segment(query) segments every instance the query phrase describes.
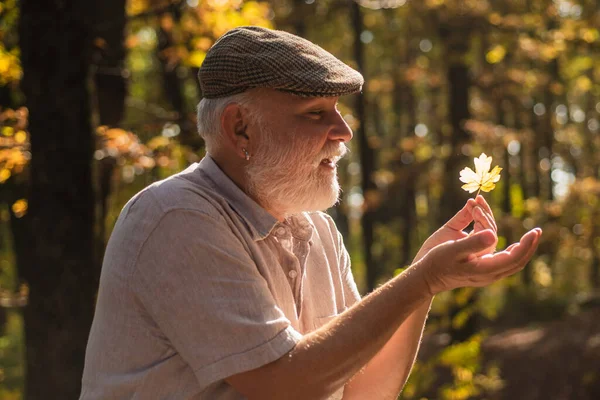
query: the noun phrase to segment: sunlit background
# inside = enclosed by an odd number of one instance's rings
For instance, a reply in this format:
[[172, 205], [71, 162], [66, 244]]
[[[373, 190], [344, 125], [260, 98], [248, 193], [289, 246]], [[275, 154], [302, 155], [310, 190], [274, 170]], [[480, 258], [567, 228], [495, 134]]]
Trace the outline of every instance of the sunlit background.
[[[125, 32], [120, 37], [119, 10], [107, 21], [98, 21], [89, 62], [90, 131], [77, 134], [95, 136], [93, 156], [94, 259], [100, 262], [104, 245], [123, 205], [137, 190], [179, 171], [204, 156], [203, 143], [196, 133], [195, 108], [202, 95], [196, 77], [208, 49], [219, 36], [235, 26], [256, 25], [281, 29], [306, 37], [361, 71], [367, 80], [362, 94], [341, 98], [340, 111], [355, 133], [350, 155], [341, 162], [340, 177], [344, 189], [341, 203], [329, 211], [345, 237], [361, 292], [365, 294], [409, 265], [422, 242], [472, 196], [460, 189], [459, 171], [484, 152], [503, 168], [496, 190], [483, 194], [492, 206], [499, 226], [500, 249], [515, 241], [527, 230], [539, 225], [545, 231], [536, 256], [523, 272], [483, 290], [459, 290], [436, 297], [420, 357], [402, 399], [600, 399], [600, 294], [600, 4], [595, 0], [419, 0], [275, 0], [263, 2], [236, 0], [130, 0], [126, 2]], [[27, 306], [33, 285], [20, 268], [20, 261], [29, 249], [26, 234], [31, 178], [29, 165], [32, 153], [26, 97], [21, 89], [23, 75], [18, 33], [20, 14], [18, 0], [0, 2], [0, 368], [0, 399], [23, 399], [26, 366], [23, 311]], [[86, 293], [91, 302], [96, 293]]]

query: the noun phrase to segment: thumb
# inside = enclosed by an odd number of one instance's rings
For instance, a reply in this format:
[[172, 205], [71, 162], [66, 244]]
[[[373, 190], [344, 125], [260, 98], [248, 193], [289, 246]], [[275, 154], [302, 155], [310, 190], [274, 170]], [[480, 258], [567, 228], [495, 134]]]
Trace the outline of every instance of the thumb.
[[473, 208], [476, 204], [476, 201], [473, 199], [469, 199], [463, 208], [456, 213], [446, 224], [446, 226], [452, 229], [457, 230], [462, 230], [466, 228], [473, 220], [472, 212]]
[[469, 259], [476, 254], [481, 252], [487, 249], [496, 242], [496, 236], [492, 229], [487, 229], [472, 234], [462, 239], [457, 240], [456, 243], [458, 246], [458, 250], [459, 256], [463, 256]]

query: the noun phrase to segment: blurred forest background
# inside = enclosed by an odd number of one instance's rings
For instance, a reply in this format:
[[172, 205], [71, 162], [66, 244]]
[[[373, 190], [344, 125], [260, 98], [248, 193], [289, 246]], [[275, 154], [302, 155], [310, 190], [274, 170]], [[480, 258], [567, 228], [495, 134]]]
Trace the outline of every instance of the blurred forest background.
[[203, 144], [196, 132], [195, 107], [202, 95], [195, 75], [209, 47], [228, 29], [242, 25], [259, 25], [290, 31], [310, 39], [361, 71], [367, 80], [362, 94], [342, 98], [341, 111], [355, 132], [351, 153], [340, 169], [344, 191], [342, 204], [329, 211], [345, 236], [362, 294], [368, 292], [409, 265], [421, 243], [464, 204], [470, 195], [460, 189], [459, 170], [473, 164], [473, 158], [484, 152], [504, 169], [496, 190], [485, 194], [498, 220], [501, 249], [535, 225], [545, 230], [536, 256], [522, 273], [484, 289], [455, 291], [436, 297], [419, 359], [401, 399], [599, 399], [600, 389], [600, 3], [596, 0], [275, 0], [144, 0], [64, 1], [2, 0], [0, 4], [0, 394], [0, 399], [77, 399], [86, 345], [104, 246], [120, 209], [131, 196], [145, 186], [179, 171], [203, 157]]

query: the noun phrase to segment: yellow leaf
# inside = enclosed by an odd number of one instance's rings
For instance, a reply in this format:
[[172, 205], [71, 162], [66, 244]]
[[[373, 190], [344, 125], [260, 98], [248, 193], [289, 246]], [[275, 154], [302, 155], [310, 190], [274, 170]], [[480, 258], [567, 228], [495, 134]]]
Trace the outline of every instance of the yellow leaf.
[[9, 179], [11, 175], [11, 171], [8, 169], [4, 168], [0, 170], [0, 183], [3, 183]]
[[13, 212], [17, 218], [22, 218], [20, 217], [24, 216], [27, 211], [28, 207], [28, 201], [24, 199], [20, 199], [15, 202], [11, 207]]
[[196, 51], [192, 51], [186, 61], [188, 65], [195, 67], [200, 67], [202, 64], [207, 54], [203, 51], [195, 50]]
[[20, 144], [25, 143], [26, 139], [27, 139], [27, 135], [25, 131], [20, 130], [20, 131], [17, 132], [14, 137], [15, 142]]
[[467, 167], [460, 171], [460, 181], [466, 184], [460, 188], [471, 193], [479, 191], [489, 192], [495, 188], [495, 184], [500, 180], [500, 172], [503, 169], [496, 165], [490, 172], [492, 157], [488, 157], [484, 152], [479, 157], [474, 159], [475, 167], [475, 171]]
[[489, 51], [486, 55], [486, 59], [490, 64], [494, 64], [500, 62], [505, 57], [506, 53], [506, 49], [501, 45], [496, 45], [494, 48]]
[[170, 144], [170, 140], [166, 137], [162, 136], [157, 136], [151, 139], [150, 139], [147, 145], [148, 148], [153, 151], [161, 147], [165, 147], [169, 145]]
[[587, 92], [592, 88], [593, 84], [591, 80], [586, 76], [581, 76], [576, 79], [575, 85], [578, 90], [583, 93]]
[[600, 37], [600, 32], [596, 29], [583, 29], [581, 32], [581, 36], [585, 41], [589, 43], [593, 43], [599, 39]]
[[491, 13], [488, 18], [491, 24], [492, 23], [494, 25], [499, 25], [502, 21], [503, 19], [501, 15], [497, 13]]

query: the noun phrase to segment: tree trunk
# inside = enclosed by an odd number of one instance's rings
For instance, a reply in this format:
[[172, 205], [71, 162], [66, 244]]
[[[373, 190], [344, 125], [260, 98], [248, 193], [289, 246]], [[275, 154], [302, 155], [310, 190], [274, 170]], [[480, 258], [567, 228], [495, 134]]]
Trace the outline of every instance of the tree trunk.
[[292, 16], [292, 22], [294, 31], [296, 35], [306, 38], [307, 31], [306, 26], [306, 16], [309, 12], [308, 7], [312, 7], [303, 0], [294, 0], [293, 3], [294, 3]]
[[[528, 194], [531, 193], [530, 185], [527, 176], [526, 172], [528, 164], [527, 152], [529, 148], [529, 142], [531, 141], [524, 137], [520, 138], [520, 150], [518, 156], [519, 161], [518, 166], [518, 171], [512, 179], [518, 181], [521, 188], [524, 200], [528, 198]], [[522, 114], [520, 105], [515, 100], [511, 104], [511, 110], [514, 115], [513, 120], [513, 127], [518, 131], [523, 129], [525, 125], [522, 120]], [[520, 273], [521, 281], [524, 287], [529, 288], [531, 287], [533, 282], [532, 269], [530, 268], [526, 268]], [[512, 243], [513, 241], [514, 232], [512, 232], [512, 228], [510, 228], [511, 236], [507, 236], [507, 243]]]
[[[366, 87], [363, 87], [363, 91], [356, 95], [356, 115], [360, 123], [356, 133], [358, 141], [362, 180], [362, 190], [366, 206], [361, 221], [363, 239], [364, 259], [366, 270], [366, 282], [368, 291], [372, 291], [376, 286], [376, 282], [379, 275], [379, 270], [373, 262], [372, 250], [373, 238], [373, 231], [375, 211], [369, 204], [370, 193], [376, 190], [372, 177], [374, 169], [374, 155], [372, 150], [369, 145], [366, 133], [366, 105], [365, 97]], [[360, 39], [360, 35], [363, 30], [363, 18], [361, 8], [356, 2], [351, 2], [351, 13], [354, 36], [354, 55], [359, 71], [364, 73], [364, 53], [363, 44]]]
[[[112, 0], [107, 2], [102, 2], [101, 6], [97, 6], [94, 14], [97, 21], [94, 34], [95, 51], [93, 58], [95, 69], [93, 74], [95, 102], [97, 108], [99, 125], [117, 128], [123, 119], [125, 111], [125, 101], [127, 94], [127, 80], [128, 72], [125, 67], [126, 53], [124, 42], [126, 16], [125, 11], [125, 0]], [[99, 212], [95, 223], [99, 226], [94, 257], [97, 259], [97, 267], [101, 265], [107, 235], [105, 225], [109, 207], [108, 200], [112, 190], [111, 185], [116, 160], [111, 157], [104, 157], [98, 164], [97, 176], [99, 180], [97, 198]]]
[[[196, 125], [187, 117], [187, 111], [186, 100], [184, 94], [184, 84], [179, 74], [181, 68], [188, 68], [182, 66], [180, 60], [176, 60], [177, 56], [169, 55], [169, 51], [172, 53], [178, 44], [174, 36], [174, 27], [180, 23], [180, 12], [178, 8], [173, 8], [171, 11], [160, 16], [160, 25], [157, 31], [158, 44], [157, 47], [157, 57], [160, 63], [162, 75], [162, 82], [163, 90], [169, 103], [178, 116], [178, 122], [180, 129], [180, 133], [178, 137], [180, 143], [189, 147], [196, 151], [203, 147], [203, 142], [201, 138], [197, 133]], [[198, 70], [193, 70], [196, 75]]]
[[[448, 103], [449, 117], [451, 128], [450, 144], [452, 149], [452, 154], [447, 158], [444, 181], [444, 189], [442, 193], [440, 210], [442, 219], [441, 224], [449, 220], [456, 212], [462, 208], [467, 199], [459, 180], [459, 172], [467, 163], [468, 158], [461, 154], [463, 145], [470, 142], [470, 137], [463, 127], [464, 122], [470, 118], [469, 103], [469, 90], [470, 86], [469, 67], [466, 62], [466, 55], [469, 49], [471, 31], [458, 19], [440, 27], [440, 35], [444, 40], [447, 62], [448, 60], [447, 79], [449, 87]], [[450, 334], [453, 342], [459, 342], [465, 340], [476, 332], [477, 322], [475, 312], [459, 327], [450, 326]], [[477, 292], [473, 292], [466, 304], [462, 305], [455, 304], [451, 307], [450, 314], [452, 319], [459, 313], [461, 309], [471, 307], [476, 300]], [[466, 289], [458, 289], [462, 291]]]
[[[502, 186], [503, 190], [502, 205], [502, 211], [505, 216], [509, 216], [512, 214], [511, 193], [511, 178], [510, 155], [507, 148], [503, 146], [503, 154], [504, 174]], [[498, 125], [506, 126], [506, 113], [501, 98], [497, 98], [495, 102], [496, 108], [496, 116]]]
[[[466, 197], [465, 192], [461, 189], [461, 185], [458, 179], [460, 170], [467, 164], [468, 158], [462, 155], [462, 146], [470, 142], [470, 137], [463, 128], [463, 123], [470, 118], [469, 106], [469, 73], [467, 64], [451, 61], [458, 60], [464, 56], [467, 49], [462, 44], [452, 47], [453, 42], [449, 41], [447, 52], [451, 54], [446, 58], [450, 61], [447, 72], [447, 79], [449, 87], [448, 106], [450, 123], [452, 130], [450, 141], [452, 152], [447, 160], [443, 194], [441, 201], [441, 223], [444, 223], [463, 207]], [[467, 42], [468, 34], [460, 40]]]
[[[534, 137], [529, 134], [524, 133], [524, 137], [519, 140], [521, 145], [519, 155], [519, 178], [521, 183], [524, 200], [537, 196], [534, 185], [534, 181], [537, 181], [537, 157], [533, 149], [535, 148]], [[520, 129], [527, 127], [533, 127], [533, 119], [529, 110], [523, 111], [518, 98], [514, 98], [512, 102], [512, 106], [515, 113], [515, 128]]]
[[19, 33], [22, 55], [23, 76], [22, 87], [29, 110], [29, 127], [31, 135], [31, 193], [29, 199], [29, 214], [31, 225], [30, 250], [20, 272], [30, 288], [29, 303], [24, 312], [27, 349], [26, 399], [78, 399], [87, 338], [92, 319], [97, 279], [93, 256], [93, 214], [94, 202], [92, 190], [91, 162], [94, 146], [90, 118], [90, 104], [88, 88], [88, 77], [90, 62], [91, 29], [89, 5], [84, 2], [57, 0], [45, 2], [22, 0]]

